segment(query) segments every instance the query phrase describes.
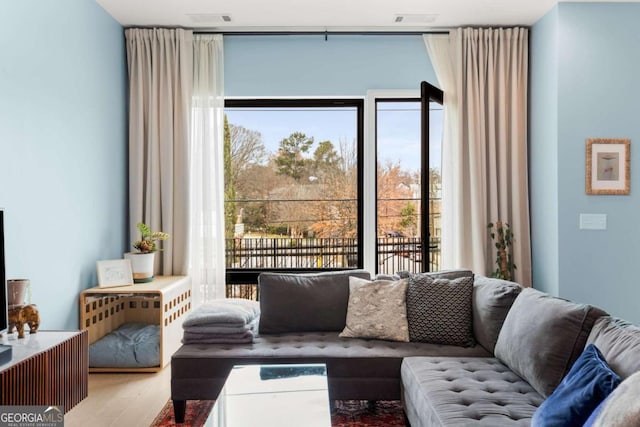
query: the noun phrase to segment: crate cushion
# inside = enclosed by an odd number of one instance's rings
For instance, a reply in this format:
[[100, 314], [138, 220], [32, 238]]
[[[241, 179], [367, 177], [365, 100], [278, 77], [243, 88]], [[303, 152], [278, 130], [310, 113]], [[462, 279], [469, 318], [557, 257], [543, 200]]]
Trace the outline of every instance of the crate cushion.
[[126, 323], [89, 346], [89, 366], [96, 368], [132, 368], [155, 367], [160, 366], [160, 325], [137, 323]]

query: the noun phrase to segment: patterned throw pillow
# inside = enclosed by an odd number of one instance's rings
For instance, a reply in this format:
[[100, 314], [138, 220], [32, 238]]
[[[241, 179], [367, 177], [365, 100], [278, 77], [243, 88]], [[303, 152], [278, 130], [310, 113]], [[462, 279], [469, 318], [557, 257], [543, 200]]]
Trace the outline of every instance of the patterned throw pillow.
[[408, 279], [396, 281], [378, 280], [373, 282], [355, 277], [349, 277], [349, 284], [350, 291], [346, 321], [346, 325], [339, 337], [351, 337], [368, 338], [399, 341], [409, 341], [409, 336], [406, 311], [406, 294]]
[[410, 276], [407, 293], [407, 315], [410, 339], [412, 341], [461, 346], [475, 346], [472, 327], [472, 314], [473, 276], [462, 277], [455, 279], [438, 278], [431, 275], [422, 274]]

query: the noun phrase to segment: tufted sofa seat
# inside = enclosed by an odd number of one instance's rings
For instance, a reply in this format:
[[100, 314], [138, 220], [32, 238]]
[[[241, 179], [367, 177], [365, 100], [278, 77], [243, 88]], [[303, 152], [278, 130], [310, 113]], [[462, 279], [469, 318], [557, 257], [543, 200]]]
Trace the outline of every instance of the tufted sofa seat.
[[399, 398], [400, 382], [399, 371], [403, 358], [424, 355], [462, 357], [487, 357], [491, 355], [483, 346], [463, 347], [425, 343], [340, 338], [337, 332], [309, 332], [305, 333], [274, 334], [259, 336], [252, 345], [224, 344], [184, 345], [172, 357], [172, 396], [174, 400], [216, 399], [232, 367], [239, 364], [280, 363], [325, 363], [330, 374], [328, 379], [331, 399], [383, 400]]
[[512, 426], [529, 426], [533, 414], [544, 398], [527, 383], [497, 359], [492, 357], [469, 358], [435, 357], [409, 357], [402, 362], [401, 371], [404, 404], [412, 427], [455, 426], [485, 426], [489, 427]]

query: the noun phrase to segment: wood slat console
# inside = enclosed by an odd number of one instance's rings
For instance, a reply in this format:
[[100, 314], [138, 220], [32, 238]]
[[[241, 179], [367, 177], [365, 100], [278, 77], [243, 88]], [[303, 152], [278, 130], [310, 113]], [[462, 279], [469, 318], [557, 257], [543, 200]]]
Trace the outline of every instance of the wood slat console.
[[66, 413], [88, 395], [88, 333], [84, 331], [39, 331], [34, 334], [27, 333], [23, 339], [17, 339], [13, 333], [11, 338], [4, 336], [1, 343], [13, 347], [12, 361], [0, 366], [0, 405], [36, 405], [63, 406]]
[[89, 372], [158, 372], [170, 362], [171, 356], [181, 345], [182, 332], [182, 323], [191, 306], [191, 279], [186, 276], [158, 276], [151, 282], [127, 286], [103, 288], [95, 287], [83, 291], [80, 296], [80, 327], [88, 331], [90, 345], [125, 323], [132, 321], [160, 325], [160, 366], [145, 368], [89, 368]]

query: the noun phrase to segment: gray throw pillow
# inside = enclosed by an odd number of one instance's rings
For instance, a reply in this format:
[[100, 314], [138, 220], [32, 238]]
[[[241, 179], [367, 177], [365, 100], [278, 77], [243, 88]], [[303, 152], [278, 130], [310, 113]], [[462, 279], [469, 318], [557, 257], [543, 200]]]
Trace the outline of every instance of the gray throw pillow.
[[370, 274], [364, 270], [347, 270], [335, 272], [300, 274], [282, 273], [261, 273], [258, 278], [258, 282], [260, 298], [260, 315], [259, 334], [299, 332], [328, 331], [341, 331], [345, 325], [347, 307], [349, 296], [349, 276], [370, 279]]
[[519, 294], [507, 315], [499, 335], [495, 348], [495, 356], [526, 381], [545, 398], [553, 392], [583, 350], [589, 333], [596, 319], [606, 314], [601, 310], [588, 305], [575, 303], [551, 296], [531, 288], [526, 288]]
[[407, 312], [410, 340], [412, 341], [461, 346], [474, 346], [472, 331], [472, 310], [473, 276], [460, 277], [452, 280], [435, 276], [431, 274], [411, 275], [407, 292]]
[[447, 279], [451, 280], [456, 279], [463, 277], [474, 277], [473, 271], [466, 269], [450, 269], [448, 270], [442, 270], [430, 272], [416, 273], [410, 273], [403, 271], [396, 273], [401, 278], [410, 278], [419, 279], [426, 276], [434, 278]]
[[636, 372], [640, 371], [640, 327], [632, 324], [624, 320], [607, 316], [605, 316], [597, 320], [587, 340], [587, 344], [593, 343], [601, 352], [612, 370], [624, 379]]
[[407, 279], [396, 281], [381, 280], [371, 281], [350, 277], [350, 293], [346, 321], [346, 325], [339, 337], [366, 338], [409, 342], [406, 308]]
[[473, 301], [472, 305], [473, 313], [473, 326], [474, 336], [477, 342], [493, 354], [499, 334], [509, 310], [522, 289], [517, 283], [494, 278], [475, 275], [474, 280]]

